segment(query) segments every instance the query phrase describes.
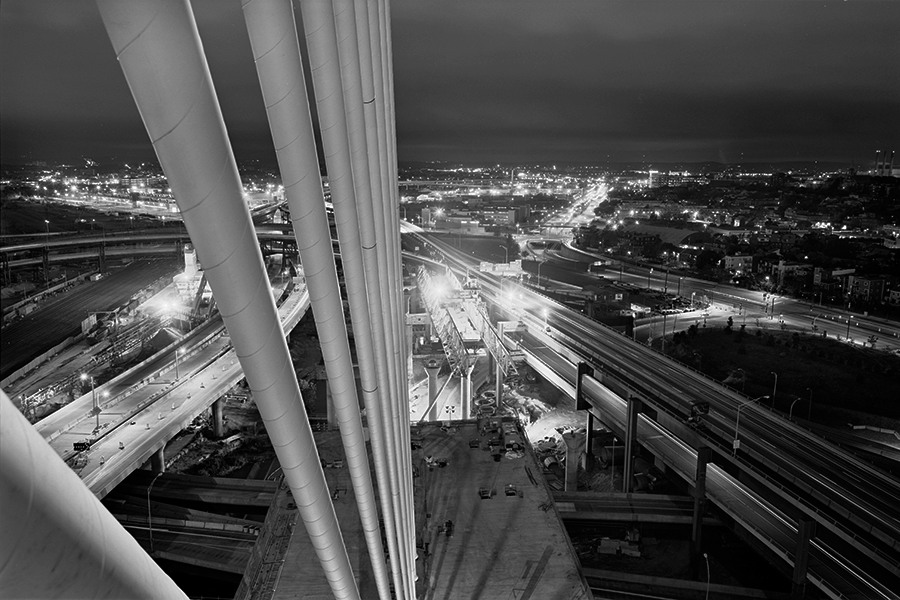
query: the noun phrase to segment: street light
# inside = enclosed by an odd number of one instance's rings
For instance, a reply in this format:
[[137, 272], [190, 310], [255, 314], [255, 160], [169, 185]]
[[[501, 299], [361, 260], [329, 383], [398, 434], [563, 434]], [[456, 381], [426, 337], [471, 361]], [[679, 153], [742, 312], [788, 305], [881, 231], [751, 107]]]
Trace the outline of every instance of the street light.
[[704, 597], [708, 600], [709, 596], [710, 582], [710, 572], [708, 558], [708, 553], [702, 553], [706, 563], [707, 577], [706, 596]]
[[683, 276], [680, 276], [678, 280], [678, 287], [677, 296], [681, 297], [681, 285], [683, 278]]
[[741, 411], [744, 408], [759, 401], [760, 400], [769, 398], [769, 396], [762, 396], [743, 403], [738, 406], [736, 419], [735, 434], [733, 442], [733, 456], [735, 456], [740, 446], [739, 435], [739, 423]]
[[791, 404], [789, 410], [789, 420], [792, 420], [792, 414], [793, 408], [796, 403], [796, 402], [800, 400], [800, 397], [797, 397]]
[[89, 376], [88, 374], [82, 373], [80, 377], [81, 380], [84, 381], [90, 380], [92, 393], [92, 403], [93, 407], [92, 410], [96, 417], [96, 428], [98, 431], [100, 427], [99, 416], [101, 412], [99, 405], [98, 405], [95, 387], [95, 380], [93, 376]]
[[648, 283], [648, 291], [652, 290], [651, 289], [650, 279], [653, 272], [653, 268], [650, 268], [649, 272], [648, 273], [648, 279], [647, 277]]
[[153, 546], [152, 527], [152, 518], [151, 511], [150, 496], [152, 488], [156, 480], [164, 473], [159, 471], [153, 479], [148, 487], [147, 496], [148, 525], [149, 536], [150, 550], [151, 556], [154, 550]]
[[776, 396], [777, 384], [778, 378], [778, 374], [774, 371], [770, 373], [775, 377], [773, 388], [772, 398], [773, 406], [774, 408], [774, 404]]
[[45, 221], [46, 231], [46, 241], [49, 246], [49, 220], [46, 220], [45, 218], [44, 223]]
[[[809, 391], [809, 406], [808, 419], [811, 418], [812, 393], [811, 388], [806, 388], [806, 391]], [[792, 402], [789, 411], [789, 420], [792, 420], [792, 413], [794, 405], [802, 398], [798, 397]]]
[[544, 263], [544, 261], [539, 261], [538, 264], [537, 269], [538, 285], [541, 285], [541, 274], [540, 276], [541, 267]]
[[508, 247], [504, 245], [500, 245], [499, 247], [500, 247], [504, 250], [505, 254], [505, 261], [508, 265], [509, 261], [508, 256]]

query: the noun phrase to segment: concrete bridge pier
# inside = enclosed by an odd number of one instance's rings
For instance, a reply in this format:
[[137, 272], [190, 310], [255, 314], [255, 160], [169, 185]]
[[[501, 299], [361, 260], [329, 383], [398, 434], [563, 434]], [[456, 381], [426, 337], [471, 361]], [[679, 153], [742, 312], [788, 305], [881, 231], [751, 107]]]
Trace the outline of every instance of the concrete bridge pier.
[[162, 447], [150, 456], [150, 471], [154, 473], [161, 473], [165, 472], [165, 447]]
[[504, 379], [504, 375], [502, 370], [500, 361], [494, 360], [495, 370], [495, 393], [494, 402], [495, 414], [499, 414], [499, 410], [501, 405], [502, 393]]
[[224, 419], [223, 414], [225, 402], [224, 398], [220, 398], [211, 405], [211, 425], [214, 438], [222, 438], [225, 434]]
[[474, 369], [474, 365], [473, 365], [466, 368], [460, 376], [461, 380], [461, 420], [467, 420], [470, 418], [473, 393], [472, 386], [472, 373]]
[[[414, 374], [413, 359], [414, 338], [413, 331], [413, 326], [409, 319], [409, 313], [407, 309], [406, 317], [405, 334], [406, 346], [405, 350], [407, 363], [407, 370], [408, 376], [411, 380]], [[407, 293], [406, 297], [407, 307], [408, 309], [409, 296]]]
[[693, 577], [699, 579], [700, 574], [702, 539], [702, 525], [706, 510], [706, 479], [707, 465], [712, 455], [711, 450], [708, 446], [703, 446], [698, 449], [695, 483], [693, 491], [694, 505], [692, 523], [691, 552], [691, 566]]
[[567, 432], [562, 434], [563, 439], [566, 445], [565, 488], [565, 492], [573, 492], [577, 491], [577, 477], [579, 458], [579, 454], [582, 448], [577, 435], [572, 432]]
[[801, 517], [798, 521], [798, 537], [795, 552], [794, 568], [792, 578], [792, 590], [791, 597], [799, 599], [805, 597], [809, 556], [809, 547], [811, 538], [815, 537], [816, 526], [816, 522], [808, 517]]
[[425, 361], [425, 367], [428, 378], [428, 421], [437, 421], [438, 419], [436, 400], [438, 393], [438, 383], [437, 378], [441, 363], [437, 359], [431, 358]]
[[[499, 415], [502, 404], [502, 393], [505, 376], [501, 367], [500, 361], [495, 361], [495, 401], [494, 406], [495, 410], [495, 414]], [[497, 321], [497, 328], [499, 341], [502, 346], [503, 340], [505, 325], [510, 324], [515, 324], [515, 322], [507, 321]]]
[[575, 398], [576, 402], [576, 410], [586, 412], [586, 429], [583, 464], [583, 468], [586, 470], [590, 469], [594, 463], [593, 447], [594, 437], [593, 431], [594, 419], [589, 402], [584, 398], [583, 387], [583, 377], [589, 374], [593, 374], [593, 370], [587, 363], [581, 362], [577, 366]]
[[595, 418], [591, 412], [587, 410], [586, 417], [586, 430], [583, 461], [583, 468], [587, 470], [591, 469], [595, 463], [595, 458], [593, 452], [593, 446], [596, 436], [593, 431]]
[[629, 397], [627, 401], [627, 418], [625, 448], [625, 461], [623, 473], [623, 491], [630, 494], [633, 490], [633, 478], [634, 450], [637, 445], [637, 419], [642, 407], [642, 403], [639, 398]]

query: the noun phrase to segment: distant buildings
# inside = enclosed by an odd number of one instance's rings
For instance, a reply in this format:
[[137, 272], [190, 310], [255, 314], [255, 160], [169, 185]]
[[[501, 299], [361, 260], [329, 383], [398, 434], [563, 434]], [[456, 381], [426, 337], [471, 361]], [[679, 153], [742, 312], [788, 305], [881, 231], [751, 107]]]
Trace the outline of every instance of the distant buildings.
[[753, 273], [753, 256], [745, 255], [736, 255], [734, 256], [726, 256], [724, 259], [724, 268], [728, 271], [732, 271], [736, 275], [748, 274]]
[[863, 299], [867, 301], [872, 301], [881, 302], [884, 297], [886, 280], [883, 278], [877, 278], [853, 275], [849, 275], [847, 279], [846, 295], [850, 298]]

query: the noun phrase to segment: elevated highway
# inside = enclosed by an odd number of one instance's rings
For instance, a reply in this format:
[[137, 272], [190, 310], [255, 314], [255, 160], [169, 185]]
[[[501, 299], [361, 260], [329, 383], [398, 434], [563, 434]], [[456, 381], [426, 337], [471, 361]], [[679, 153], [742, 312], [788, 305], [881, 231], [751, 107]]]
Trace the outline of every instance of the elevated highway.
[[[103, 258], [160, 255], [182, 255], [184, 244], [191, 242], [187, 232], [183, 227], [171, 227], [158, 230], [121, 232], [99, 235], [92, 232], [72, 235], [37, 236], [25, 242], [15, 239], [13, 243], [0, 245], [0, 259], [5, 269], [46, 264], [55, 264]], [[256, 225], [257, 237], [263, 245], [274, 243], [279, 248], [297, 246], [291, 224], [266, 223]], [[338, 243], [334, 240], [335, 253], [339, 254]]]
[[[707, 493], [713, 503], [786, 565], [794, 565], [799, 519], [815, 520], [818, 527], [811, 545], [809, 579], [831, 597], [896, 598], [900, 584], [900, 526], [895, 507], [900, 505], [900, 480], [862, 461], [739, 394], [567, 308], [524, 288], [517, 288], [515, 306], [500, 296], [500, 279], [488, 275], [481, 280], [484, 299], [512, 312], [528, 324], [528, 333], [504, 336], [508, 345], [520, 344], [530, 365], [567, 394], [575, 396], [576, 362], [587, 362], [594, 367], [595, 377], [583, 377], [586, 396], [598, 418], [624, 433], [626, 397], [640, 397], [650, 409], [638, 419], [638, 440], [688, 484], [694, 485], [698, 447], [712, 448], [717, 465], [708, 468]], [[711, 408], [703, 432], [685, 425], [692, 401], [709, 401]], [[469, 265], [449, 248], [423, 237], [442, 251], [446, 261], [462, 274]], [[739, 448], [733, 448], [739, 407], [742, 413]]]
[[[93, 493], [102, 498], [128, 475], [146, 461], [195, 418], [243, 378], [243, 373], [221, 320], [213, 319], [138, 366], [94, 390], [100, 410], [99, 414], [93, 409], [92, 393], [87, 394], [37, 424], [37, 428], [58, 454], [70, 463]], [[285, 335], [293, 329], [309, 308], [309, 297], [305, 285], [297, 285], [278, 309]], [[74, 443], [91, 439], [90, 450], [75, 452]]]
[[[557, 510], [565, 522], [582, 523], [600, 522], [655, 523], [691, 525], [693, 517], [693, 498], [686, 496], [676, 496], [655, 494], [606, 493], [554, 491], [553, 496]], [[721, 524], [710, 515], [704, 518], [704, 525], [716, 525]]]

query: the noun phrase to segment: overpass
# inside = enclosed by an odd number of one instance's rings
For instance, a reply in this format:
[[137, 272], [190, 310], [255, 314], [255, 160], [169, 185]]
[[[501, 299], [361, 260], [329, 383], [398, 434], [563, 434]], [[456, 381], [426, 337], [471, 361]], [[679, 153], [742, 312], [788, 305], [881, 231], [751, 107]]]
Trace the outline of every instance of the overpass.
[[[185, 244], [190, 243], [190, 239], [185, 229], [179, 226], [158, 231], [140, 231], [98, 235], [92, 232], [65, 236], [59, 235], [38, 237], [26, 242], [19, 242], [0, 246], [0, 260], [5, 276], [13, 268], [74, 262], [136, 256], [181, 255]], [[296, 248], [296, 242], [291, 223], [279, 224], [267, 223], [255, 225], [258, 239], [263, 246], [265, 254], [278, 253], [285, 247]], [[336, 255], [340, 253], [336, 239], [333, 244]]]
[[[183, 339], [172, 343], [149, 359], [78, 399], [39, 422], [35, 427], [57, 453], [72, 466], [95, 495], [102, 498], [131, 473], [164, 449], [167, 442], [242, 379], [244, 375], [221, 318], [215, 318], [196, 329]], [[285, 336], [294, 328], [309, 308], [309, 295], [305, 285], [295, 285], [278, 310]], [[89, 440], [89, 450], [75, 451], [74, 444]], [[95, 396], [99, 411], [92, 407]]]
[[[624, 437], [631, 431], [639, 443], [653, 452], [659, 462], [692, 487], [698, 486], [698, 455], [709, 452], [717, 464], [706, 467], [706, 497], [740, 526], [750, 540], [790, 570], [806, 561], [801, 537], [810, 531], [808, 579], [831, 597], [896, 598], [900, 571], [900, 524], [894, 510], [900, 500], [900, 482], [892, 477], [740, 395], [595, 322], [523, 287], [518, 288], [515, 306], [501, 295], [500, 280], [488, 274], [482, 278], [483, 298], [525, 322], [528, 331], [513, 336], [506, 332], [502, 338], [507, 347], [520, 347], [532, 367], [572, 398], [580, 387], [590, 412]], [[709, 402], [711, 409], [702, 431], [686, 424], [694, 401]], [[438, 247], [460, 276], [469, 265], [444, 244], [419, 236], [420, 240]], [[737, 412], [742, 412], [740, 443], [736, 443]], [[593, 373], [578, 376], [577, 364], [585, 363]], [[644, 415], [630, 407], [637, 399], [644, 403]]]
[[[556, 507], [565, 522], [580, 523], [613, 522], [630, 523], [649, 523], [691, 525], [693, 521], [694, 501], [692, 497], [655, 494], [608, 493], [554, 491], [553, 496]], [[707, 515], [704, 519], [704, 525], [720, 525], [719, 521]]]

